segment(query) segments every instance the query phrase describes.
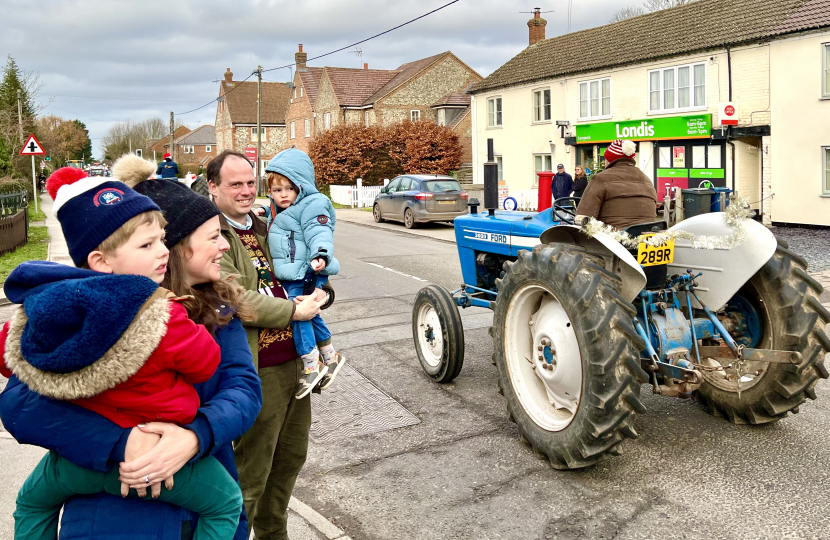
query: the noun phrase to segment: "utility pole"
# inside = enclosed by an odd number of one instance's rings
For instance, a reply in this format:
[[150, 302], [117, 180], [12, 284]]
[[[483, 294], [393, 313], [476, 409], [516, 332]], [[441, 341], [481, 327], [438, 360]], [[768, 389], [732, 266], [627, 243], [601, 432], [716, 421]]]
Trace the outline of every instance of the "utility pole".
[[261, 179], [261, 141], [262, 137], [261, 126], [262, 79], [262, 66], [260, 65], [257, 69], [257, 147], [256, 166], [257, 188], [257, 193], [260, 194], [261, 186], [260, 187]]
[[20, 144], [22, 145], [24, 141], [24, 137], [22, 119], [22, 107], [21, 92], [18, 88], [17, 93], [17, 100], [18, 112], [19, 128]]
[[174, 148], [173, 144], [174, 136], [174, 114], [171, 110], [170, 117], [170, 136], [169, 134], [170, 143], [169, 141], [170, 146], [171, 160], [175, 162]]

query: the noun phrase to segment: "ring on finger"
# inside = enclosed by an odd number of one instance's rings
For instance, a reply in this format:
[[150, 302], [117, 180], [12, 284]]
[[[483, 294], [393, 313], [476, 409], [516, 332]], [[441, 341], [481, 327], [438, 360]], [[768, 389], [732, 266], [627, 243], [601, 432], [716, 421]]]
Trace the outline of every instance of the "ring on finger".
[[145, 484], [149, 484], [150, 482], [149, 474], [145, 476]]

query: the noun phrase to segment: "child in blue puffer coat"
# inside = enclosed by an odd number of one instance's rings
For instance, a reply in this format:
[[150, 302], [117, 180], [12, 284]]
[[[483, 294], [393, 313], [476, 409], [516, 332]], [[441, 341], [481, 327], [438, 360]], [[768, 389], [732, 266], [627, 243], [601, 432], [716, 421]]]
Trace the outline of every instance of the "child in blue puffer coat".
[[[333, 235], [335, 223], [335, 213], [330, 199], [316, 190], [314, 168], [309, 156], [300, 150], [291, 148], [281, 152], [271, 159], [266, 168], [270, 205], [265, 214], [268, 219], [268, 242], [273, 261], [273, 273], [282, 283], [288, 297], [292, 300], [298, 296], [310, 294], [325, 284], [330, 276], [339, 273], [339, 262], [334, 257]], [[319, 384], [323, 390], [329, 387], [346, 360], [331, 345], [331, 334], [321, 317], [318, 315], [309, 321], [291, 321], [297, 351], [304, 363], [304, 372], [299, 380], [300, 387], [296, 395], [298, 399], [303, 398]]]

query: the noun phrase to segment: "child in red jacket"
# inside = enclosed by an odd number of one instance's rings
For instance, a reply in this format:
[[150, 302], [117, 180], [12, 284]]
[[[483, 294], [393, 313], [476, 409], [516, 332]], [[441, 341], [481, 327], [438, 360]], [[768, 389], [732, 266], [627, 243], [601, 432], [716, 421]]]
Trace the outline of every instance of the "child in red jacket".
[[[63, 279], [62, 265], [39, 262], [22, 264], [14, 272], [55, 275], [44, 290], [27, 297], [12, 319], [0, 330], [0, 357], [5, 357], [0, 373], [9, 378], [13, 374], [34, 391], [48, 397], [70, 401], [99, 413], [125, 429], [151, 420], [184, 424], [193, 422], [201, 401], [192, 385], [206, 381], [214, 374], [221, 357], [219, 346], [205, 327], [191, 321], [180, 299], [158, 286], [164, 278], [168, 256], [163, 227], [166, 223], [156, 203], [121, 183], [107, 179], [93, 179], [74, 169], [58, 169], [46, 183], [75, 265], [95, 269], [82, 279]], [[51, 451], [28, 477], [18, 495], [15, 517], [15, 539], [56, 539], [60, 507], [70, 496], [106, 492], [126, 496], [130, 489], [118, 481], [118, 467], [105, 474], [79, 467]], [[200, 540], [233, 538], [241, 515], [242, 501], [239, 486], [216, 459], [209, 457], [182, 468], [159, 498], [200, 514], [194, 537]], [[180, 209], [188, 219], [177, 218], [175, 236], [181, 239], [219, 212], [206, 198]]]

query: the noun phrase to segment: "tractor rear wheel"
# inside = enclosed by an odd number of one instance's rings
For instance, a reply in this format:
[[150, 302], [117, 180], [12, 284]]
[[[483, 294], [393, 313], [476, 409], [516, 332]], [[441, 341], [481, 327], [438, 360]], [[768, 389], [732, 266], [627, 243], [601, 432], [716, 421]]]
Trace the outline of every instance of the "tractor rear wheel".
[[499, 288], [491, 334], [494, 338], [494, 361], [498, 368], [500, 393], [506, 398], [508, 412], [517, 424], [520, 436], [529, 441], [535, 451], [545, 455], [556, 469], [574, 469], [592, 465], [608, 454], [616, 454], [623, 439], [637, 437], [633, 424], [634, 413], [646, 411], [639, 398], [640, 384], [649, 378], [640, 366], [639, 353], [643, 345], [632, 324], [636, 313], [632, 305], [620, 296], [621, 279], [606, 270], [602, 259], [577, 246], [561, 244], [535, 246], [532, 252], [521, 251], [516, 262], [506, 262], [503, 279], [496, 280]]
[[786, 243], [781, 242], [773, 256], [727, 304], [726, 313], [733, 319], [737, 314], [747, 330], [739, 343], [752, 348], [798, 351], [804, 356], [800, 365], [757, 362], [748, 362], [738, 378], [731, 370], [703, 371], [704, 383], [695, 395], [714, 415], [722, 415], [735, 424], [760, 424], [774, 422], [786, 417], [789, 412], [798, 413], [798, 408], [807, 398], [816, 399], [815, 389], [819, 378], [828, 378], [828, 371], [824, 364], [825, 355], [830, 351], [830, 340], [824, 330], [830, 316], [818, 300], [823, 287], [806, 273], [807, 262], [787, 249]]
[[465, 349], [463, 326], [459, 311], [449, 291], [437, 285], [429, 285], [417, 293], [413, 309], [412, 328], [416, 352], [423, 370], [435, 381], [441, 383], [449, 383], [457, 377], [461, 370], [463, 364]]

